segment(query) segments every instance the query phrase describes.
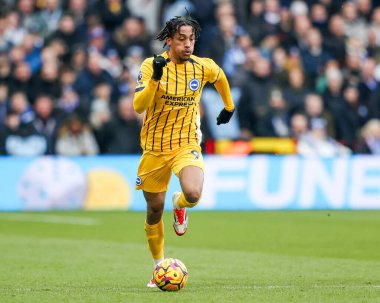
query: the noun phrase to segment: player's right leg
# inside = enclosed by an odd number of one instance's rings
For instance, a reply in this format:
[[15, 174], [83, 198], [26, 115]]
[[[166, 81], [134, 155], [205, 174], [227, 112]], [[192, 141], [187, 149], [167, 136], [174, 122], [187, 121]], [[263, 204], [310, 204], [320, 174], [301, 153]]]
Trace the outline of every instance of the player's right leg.
[[[148, 247], [153, 259], [154, 264], [158, 264], [164, 257], [164, 225], [162, 217], [165, 197], [171, 175], [171, 168], [167, 164], [165, 156], [152, 154], [148, 152], [144, 152], [141, 158], [138, 170], [138, 174], [136, 180], [136, 190], [143, 190], [144, 196], [147, 203], [147, 214], [145, 222], [145, 229]], [[154, 287], [155, 285], [151, 280], [148, 286]]]
[[[147, 214], [145, 224], [145, 229], [148, 246], [155, 264], [156, 265], [161, 262], [164, 258], [164, 224], [162, 218], [163, 211], [166, 192], [156, 193], [151, 193], [144, 191], [144, 196], [147, 203]], [[151, 279], [146, 286], [150, 287], [154, 287], [156, 286], [153, 279]]]

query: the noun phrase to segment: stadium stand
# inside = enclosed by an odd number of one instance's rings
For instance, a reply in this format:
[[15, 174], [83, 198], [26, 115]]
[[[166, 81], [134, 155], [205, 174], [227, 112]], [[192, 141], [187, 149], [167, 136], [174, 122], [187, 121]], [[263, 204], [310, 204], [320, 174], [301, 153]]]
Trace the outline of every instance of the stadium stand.
[[225, 71], [230, 81], [237, 106], [236, 116], [228, 131], [215, 131], [214, 113], [209, 98], [213, 96], [212, 90], [203, 96], [202, 117], [205, 153], [239, 154], [262, 153], [297, 153], [297, 141], [311, 138], [316, 125], [324, 125], [329, 138], [350, 153], [380, 154], [380, 84], [380, 1], [258, 0], [227, 1], [171, 0], [151, 1], [129, 0], [2, 0], [0, 15], [0, 153], [7, 155], [30, 155], [57, 154], [57, 141], [70, 123], [80, 121], [88, 134], [96, 140], [90, 152], [72, 152], [65, 150], [64, 154], [119, 154], [140, 153], [137, 144], [122, 144], [122, 136], [136, 142], [142, 117], [129, 110], [140, 65], [145, 57], [162, 51], [162, 46], [154, 40], [157, 29], [174, 15], [186, 14], [185, 7], [202, 25], [202, 33], [196, 47], [196, 54], [213, 58]]

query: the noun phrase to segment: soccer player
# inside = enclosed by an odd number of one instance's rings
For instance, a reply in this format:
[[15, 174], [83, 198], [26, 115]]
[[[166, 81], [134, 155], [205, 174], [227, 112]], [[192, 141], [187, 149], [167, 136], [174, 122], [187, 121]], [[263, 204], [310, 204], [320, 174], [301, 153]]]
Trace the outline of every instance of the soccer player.
[[[187, 207], [192, 208], [197, 204], [201, 196], [204, 178], [203, 170], [204, 166], [200, 145], [201, 140], [199, 104], [203, 87], [208, 82], [213, 84], [222, 98], [224, 106], [216, 121], [218, 125], [228, 123], [234, 112], [234, 104], [231, 97], [228, 81], [222, 69], [212, 60], [208, 58], [201, 58], [193, 55], [194, 46], [200, 32], [200, 27], [197, 21], [188, 16], [171, 18], [155, 38], [166, 43], [169, 49], [160, 55], [148, 58], [142, 63], [135, 91], [133, 106], [136, 112], [141, 113], [146, 112], [141, 131], [141, 144], [143, 151], [138, 170], [136, 181], [136, 189], [142, 189], [147, 205], [147, 214], [145, 224], [146, 237], [149, 249], [156, 265], [164, 259], [164, 225], [162, 217], [165, 199], [172, 170], [179, 179], [182, 191], [174, 193], [172, 198], [174, 217], [173, 227], [176, 234], [180, 236], [184, 235], [187, 229], [189, 220], [186, 211]], [[156, 287], [153, 279], [148, 282], [148, 287]]]

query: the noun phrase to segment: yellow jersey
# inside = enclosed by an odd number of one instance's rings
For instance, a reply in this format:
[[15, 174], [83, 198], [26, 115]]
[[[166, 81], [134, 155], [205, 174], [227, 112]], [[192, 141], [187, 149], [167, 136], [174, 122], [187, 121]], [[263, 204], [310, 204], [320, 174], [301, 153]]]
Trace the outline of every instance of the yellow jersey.
[[167, 65], [163, 69], [163, 75], [160, 81], [156, 81], [152, 80], [153, 68], [152, 64], [153, 57], [148, 58], [142, 63], [136, 86], [133, 104], [136, 112], [141, 113], [145, 111], [145, 115], [141, 132], [141, 146], [144, 151], [149, 151], [161, 153], [165, 153], [174, 151], [182, 146], [194, 143], [200, 144], [202, 136], [200, 129], [200, 117], [199, 106], [202, 90], [204, 86], [207, 82], [213, 83], [221, 96], [226, 110], [230, 111], [234, 111], [234, 105], [231, 97], [230, 90], [226, 77], [223, 71], [212, 59], [206, 58], [202, 58], [192, 55], [187, 62], [180, 64], [173, 63], [168, 56], [168, 51], [161, 54], [166, 60]]

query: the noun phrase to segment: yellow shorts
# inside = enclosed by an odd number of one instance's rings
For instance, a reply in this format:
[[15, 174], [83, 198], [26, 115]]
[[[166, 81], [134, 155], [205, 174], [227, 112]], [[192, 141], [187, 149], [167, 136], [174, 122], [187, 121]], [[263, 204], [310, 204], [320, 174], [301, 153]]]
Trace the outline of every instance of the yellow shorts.
[[200, 146], [196, 144], [190, 144], [171, 153], [160, 154], [154, 153], [148, 151], [144, 152], [140, 160], [136, 181], [136, 188], [137, 190], [141, 189], [147, 192], [155, 193], [167, 191], [172, 172], [173, 171], [178, 178], [181, 169], [187, 166], [193, 166], [200, 167], [203, 171], [204, 167], [204, 162]]

